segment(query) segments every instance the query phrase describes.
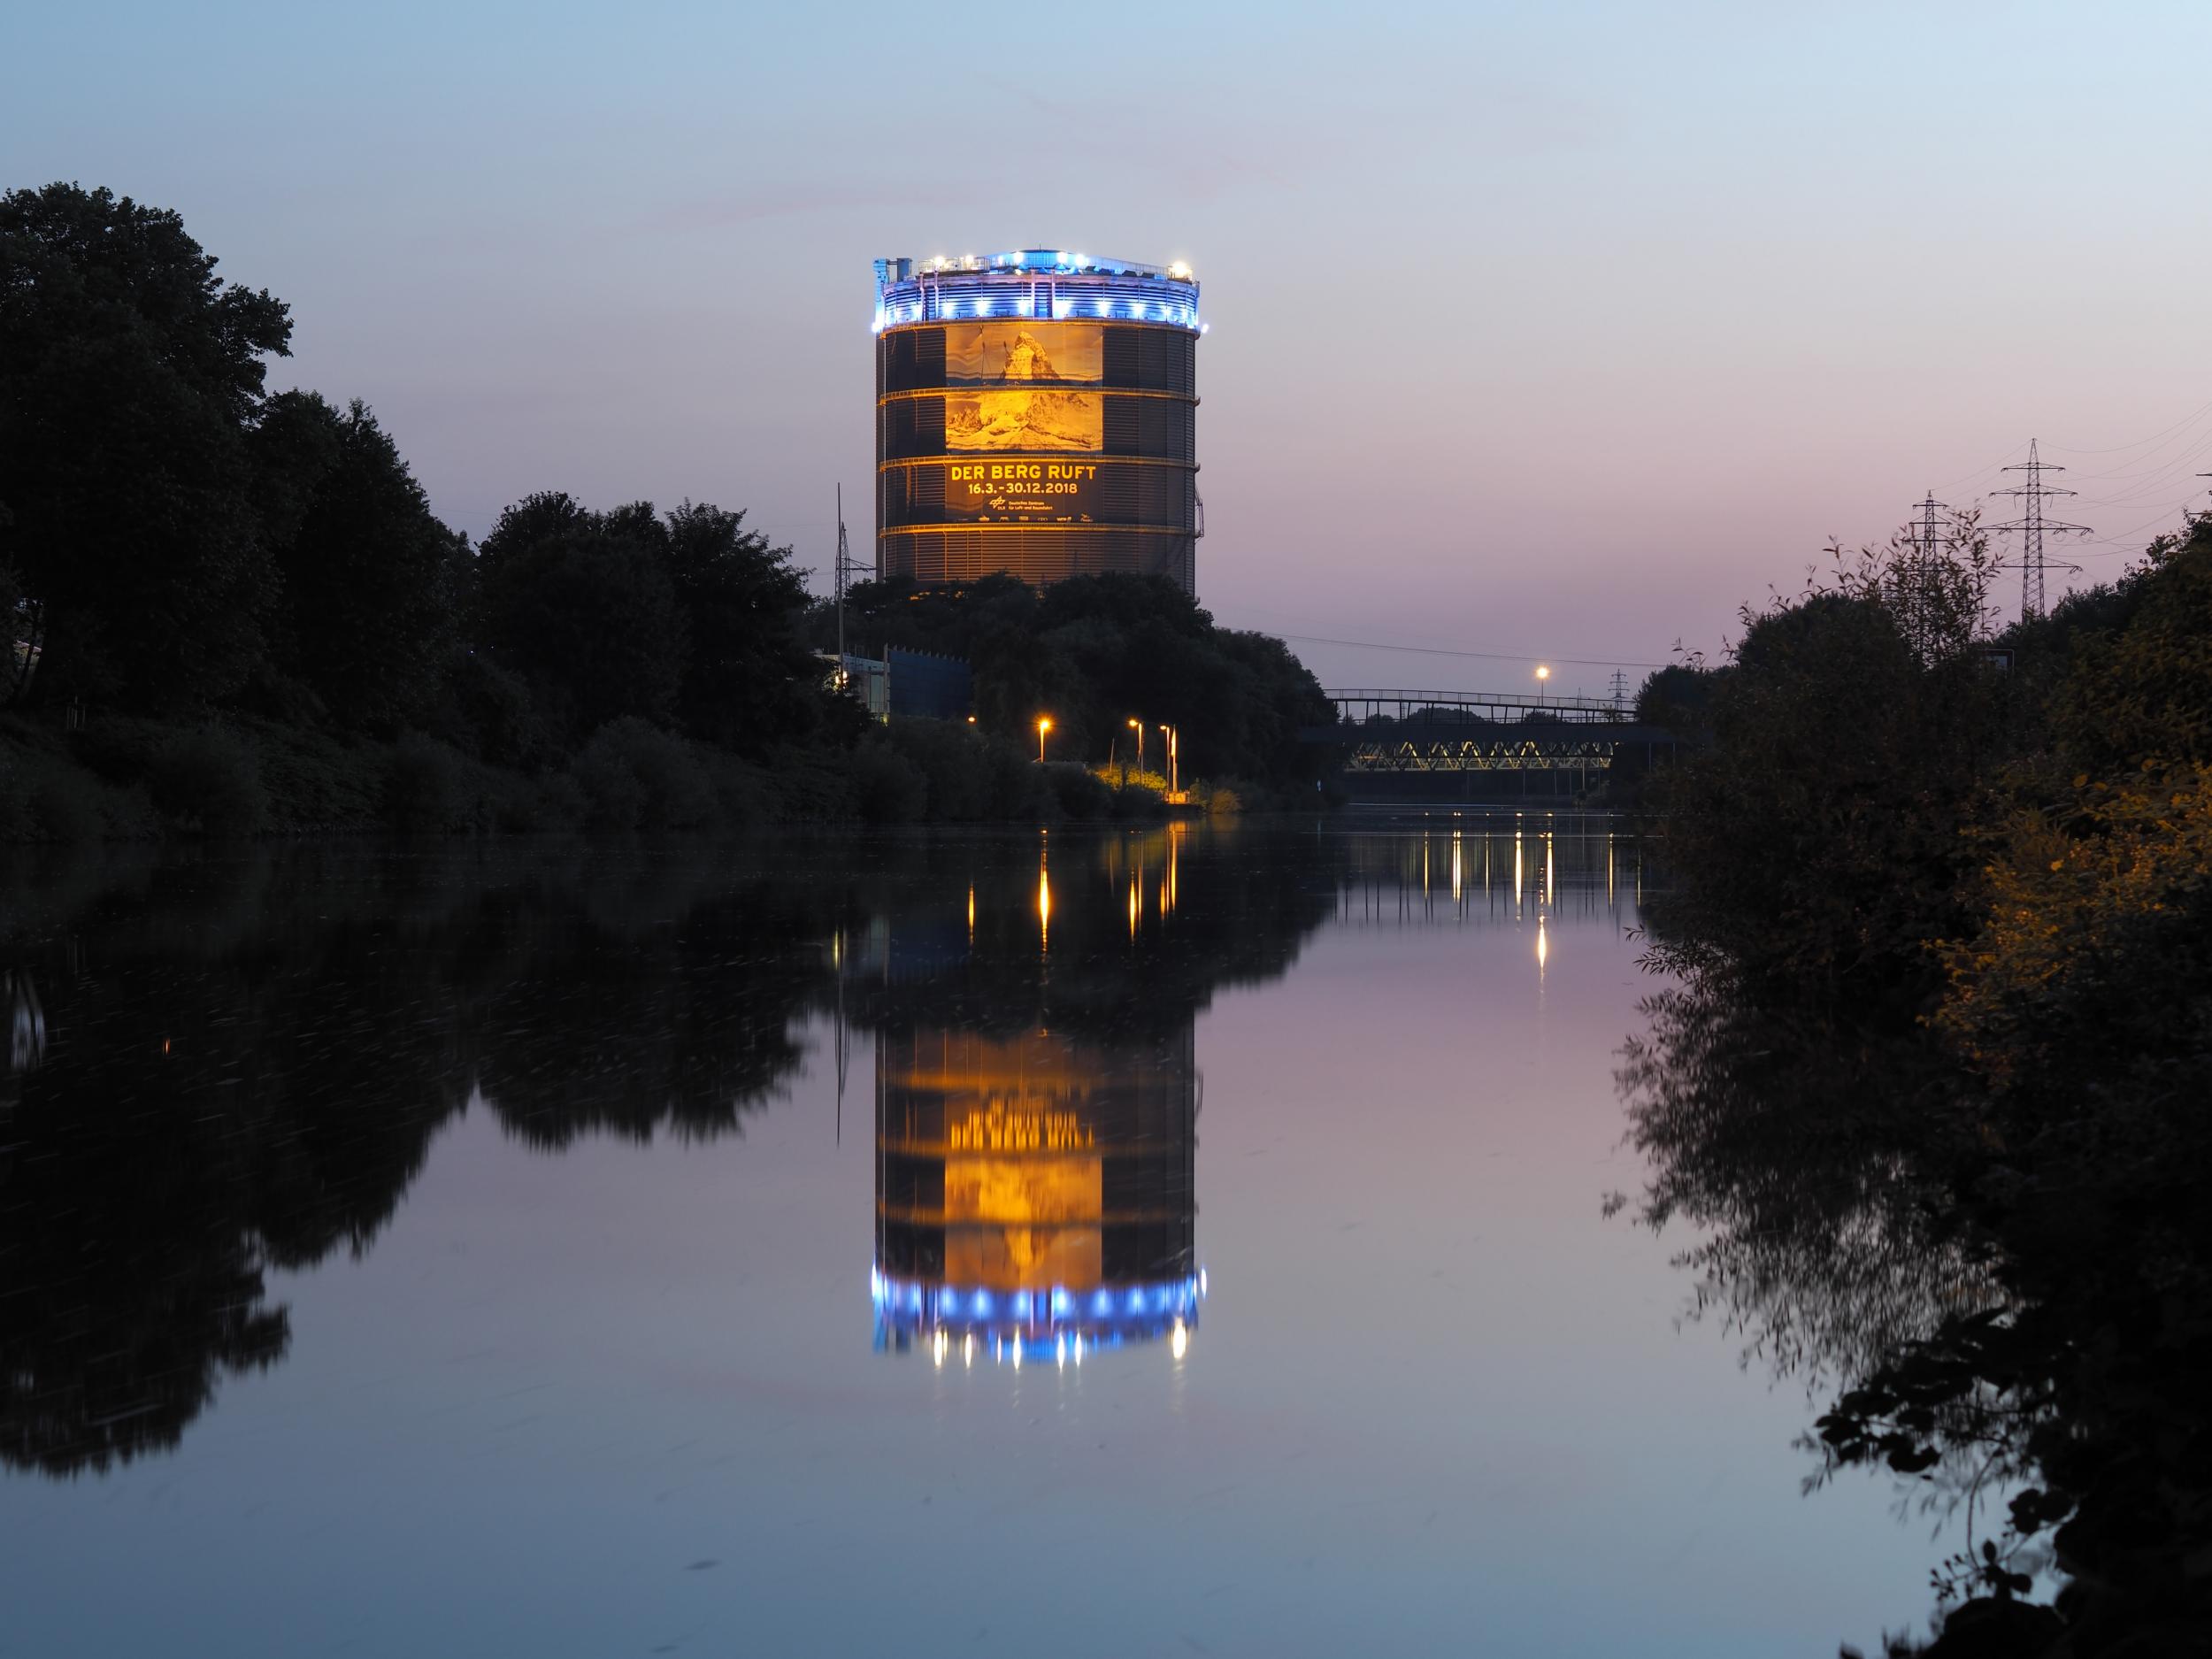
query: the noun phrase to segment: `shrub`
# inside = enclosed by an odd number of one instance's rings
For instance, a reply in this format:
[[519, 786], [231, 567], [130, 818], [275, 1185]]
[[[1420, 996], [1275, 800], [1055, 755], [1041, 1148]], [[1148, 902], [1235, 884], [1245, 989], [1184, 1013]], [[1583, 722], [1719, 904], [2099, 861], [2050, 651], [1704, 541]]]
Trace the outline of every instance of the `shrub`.
[[1112, 790], [1080, 764], [1064, 763], [1041, 767], [1052, 800], [1061, 814], [1075, 821], [1109, 818], [1114, 806]]
[[30, 780], [27, 805], [30, 838], [45, 841], [85, 842], [101, 840], [104, 826], [98, 786], [90, 777], [64, 764], [39, 766]]
[[1120, 819], [1157, 820], [1166, 817], [1166, 804], [1162, 793], [1133, 783], [1128, 786], [1113, 787], [1111, 797], [1111, 816]]
[[431, 721], [433, 732], [458, 749], [474, 752], [492, 764], [510, 767], [526, 764], [540, 754], [544, 741], [525, 680], [479, 653], [468, 650], [455, 658], [445, 698]]
[[464, 787], [462, 758], [446, 745], [416, 733], [402, 738], [392, 751], [381, 802], [384, 819], [394, 829], [414, 833], [443, 833], [469, 826], [474, 814]]
[[891, 722], [872, 739], [918, 768], [927, 783], [926, 814], [932, 822], [967, 822], [981, 820], [1031, 820], [1051, 811], [1050, 788], [1025, 749], [964, 723], [931, 719], [906, 719]]
[[588, 803], [588, 820], [596, 828], [611, 829], [690, 827], [712, 818], [716, 796], [708, 775], [685, 743], [639, 717], [626, 716], [602, 725], [579, 755], [571, 769]]
[[991, 816], [991, 772], [986, 743], [970, 726], [933, 719], [904, 719], [892, 722], [870, 741], [889, 749], [917, 769], [926, 782], [926, 811], [933, 821], [968, 822]]
[[852, 772], [859, 812], [866, 821], [878, 824], [910, 823], [920, 820], [928, 807], [930, 782], [921, 768], [895, 750], [890, 741], [879, 735], [864, 740], [853, 752]]
[[852, 751], [825, 751], [787, 745], [772, 753], [766, 773], [777, 818], [793, 822], [833, 821], [855, 817], [857, 808]]
[[743, 828], [763, 823], [772, 815], [773, 799], [772, 781], [757, 767], [718, 750], [709, 749], [704, 753], [704, 764], [720, 823], [728, 828]]
[[547, 774], [533, 783], [526, 780], [524, 791], [511, 798], [526, 820], [516, 826], [526, 830], [572, 830], [583, 825], [589, 814], [589, 801], [578, 780], [565, 772]]
[[174, 824], [209, 835], [250, 835], [261, 827], [268, 805], [254, 751], [229, 730], [212, 726], [176, 733], [161, 747], [147, 780], [154, 805]]
[[33, 840], [33, 827], [29, 800], [29, 783], [20, 760], [0, 748], [0, 844]]
[[1043, 772], [1025, 751], [1007, 743], [995, 741], [988, 746], [988, 757], [990, 816], [1002, 819], [1032, 820], [1050, 815], [1055, 809], [1051, 786]]

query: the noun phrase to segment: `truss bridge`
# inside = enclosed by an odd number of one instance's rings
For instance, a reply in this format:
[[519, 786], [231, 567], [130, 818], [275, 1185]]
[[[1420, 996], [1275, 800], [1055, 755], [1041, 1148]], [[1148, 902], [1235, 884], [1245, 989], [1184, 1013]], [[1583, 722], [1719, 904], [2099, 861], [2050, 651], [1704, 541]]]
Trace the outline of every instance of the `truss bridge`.
[[1531, 694], [1390, 688], [1327, 689], [1337, 717], [1331, 726], [1302, 728], [1302, 741], [1340, 749], [1343, 771], [1357, 794], [1373, 796], [1578, 799], [1603, 786], [1617, 766], [1640, 773], [1672, 752], [1681, 740], [1667, 728], [1640, 723], [1625, 703], [1591, 698]]

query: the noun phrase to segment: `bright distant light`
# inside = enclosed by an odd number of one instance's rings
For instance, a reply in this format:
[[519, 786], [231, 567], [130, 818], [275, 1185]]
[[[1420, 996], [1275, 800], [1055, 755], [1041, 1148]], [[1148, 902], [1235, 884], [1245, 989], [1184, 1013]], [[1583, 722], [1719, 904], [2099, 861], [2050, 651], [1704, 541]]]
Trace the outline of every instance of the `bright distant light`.
[[1179, 1361], [1185, 1357], [1188, 1345], [1188, 1332], [1184, 1321], [1179, 1317], [1174, 1323], [1171, 1340], [1171, 1349], [1173, 1359]]
[[1540, 664], [1535, 671], [1535, 676], [1540, 681], [1548, 680], [1550, 676], [1551, 672], [1548, 666]]

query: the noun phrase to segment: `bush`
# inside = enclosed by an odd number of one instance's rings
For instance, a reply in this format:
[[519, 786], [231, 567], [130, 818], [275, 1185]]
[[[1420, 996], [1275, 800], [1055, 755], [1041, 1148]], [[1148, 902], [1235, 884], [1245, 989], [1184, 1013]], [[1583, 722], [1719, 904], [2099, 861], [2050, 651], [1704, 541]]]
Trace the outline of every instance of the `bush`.
[[545, 747], [526, 681], [480, 654], [470, 650], [457, 657], [449, 675], [446, 697], [430, 722], [435, 734], [457, 749], [475, 753], [493, 765], [511, 767], [529, 764]]
[[1025, 749], [964, 723], [911, 718], [893, 722], [872, 735], [870, 742], [886, 748], [917, 768], [927, 782], [926, 815], [931, 822], [968, 822], [986, 820], [1032, 820], [1052, 810], [1049, 787]]
[[261, 827], [269, 805], [254, 752], [235, 733], [212, 726], [176, 733], [160, 748], [147, 780], [155, 807], [177, 826], [209, 835], [251, 835]]
[[922, 819], [929, 802], [929, 781], [922, 769], [896, 751], [888, 739], [879, 735], [866, 739], [853, 753], [852, 774], [860, 815], [868, 822], [877, 824], [910, 823]]
[[552, 772], [533, 782], [523, 780], [524, 787], [506, 799], [522, 820], [515, 826], [524, 830], [573, 830], [585, 823], [590, 811], [590, 803], [579, 780], [568, 772]]
[[904, 719], [893, 722], [871, 737], [869, 743], [887, 747], [916, 769], [926, 782], [926, 808], [931, 821], [968, 822], [993, 816], [990, 796], [993, 779], [985, 741], [969, 726], [934, 719]]
[[726, 828], [744, 828], [761, 824], [773, 815], [773, 782], [757, 767], [716, 749], [704, 750], [703, 760], [720, 824]]
[[685, 743], [639, 717], [623, 716], [599, 727], [571, 767], [587, 803], [587, 820], [595, 828], [619, 830], [690, 827], [708, 822], [714, 816], [715, 795], [710, 778]]
[[1063, 816], [1078, 821], [1104, 818], [1111, 815], [1114, 805], [1113, 791], [1086, 767], [1071, 762], [1041, 767], [1052, 801]]
[[775, 817], [787, 822], [816, 822], [848, 819], [858, 813], [852, 751], [825, 751], [795, 746], [780, 748], [771, 756], [765, 775], [771, 788]]
[[1111, 791], [1111, 815], [1118, 819], [1160, 820], [1168, 815], [1163, 793], [1133, 782], [1128, 786], [1113, 787]]
[[392, 827], [405, 833], [441, 834], [472, 826], [473, 810], [464, 784], [462, 757], [448, 746], [421, 734], [409, 734], [394, 746], [381, 800], [384, 820]]
[[101, 840], [105, 826], [97, 782], [74, 769], [61, 764], [40, 767], [31, 780], [26, 804], [31, 840], [73, 843]]

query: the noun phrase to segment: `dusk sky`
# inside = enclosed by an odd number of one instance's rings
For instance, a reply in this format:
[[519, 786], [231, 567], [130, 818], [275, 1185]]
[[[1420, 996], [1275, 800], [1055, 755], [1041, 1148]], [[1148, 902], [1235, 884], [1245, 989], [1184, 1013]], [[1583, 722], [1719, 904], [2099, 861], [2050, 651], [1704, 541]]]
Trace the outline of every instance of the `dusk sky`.
[[[1196, 269], [1211, 330], [1199, 349], [1200, 598], [1225, 623], [1289, 634], [1326, 682], [1474, 687], [1522, 685], [1536, 657], [1663, 662], [1675, 643], [1717, 649], [1740, 601], [1796, 582], [1828, 538], [1881, 540], [1924, 490], [1968, 504], [2036, 437], [2082, 495], [2056, 510], [2095, 529], [2078, 580], [2107, 577], [2201, 491], [2212, 458], [2201, 66], [2212, 59], [2212, 7], [2177, 2], [2103, 6], [1799, 4], [951, 9], [698, 5], [21, 7], [11, 17], [0, 130], [4, 186], [73, 180], [176, 209], [229, 276], [292, 303], [296, 354], [270, 380], [373, 403], [448, 522], [480, 537], [513, 497], [562, 488], [595, 504], [702, 498], [743, 509], [806, 566], [827, 567], [838, 482], [859, 549], [871, 548], [871, 258], [1045, 246]], [[1502, 654], [1455, 660], [1310, 643], [1312, 635]], [[1555, 685], [1601, 689], [1608, 668], [1563, 665]]]

